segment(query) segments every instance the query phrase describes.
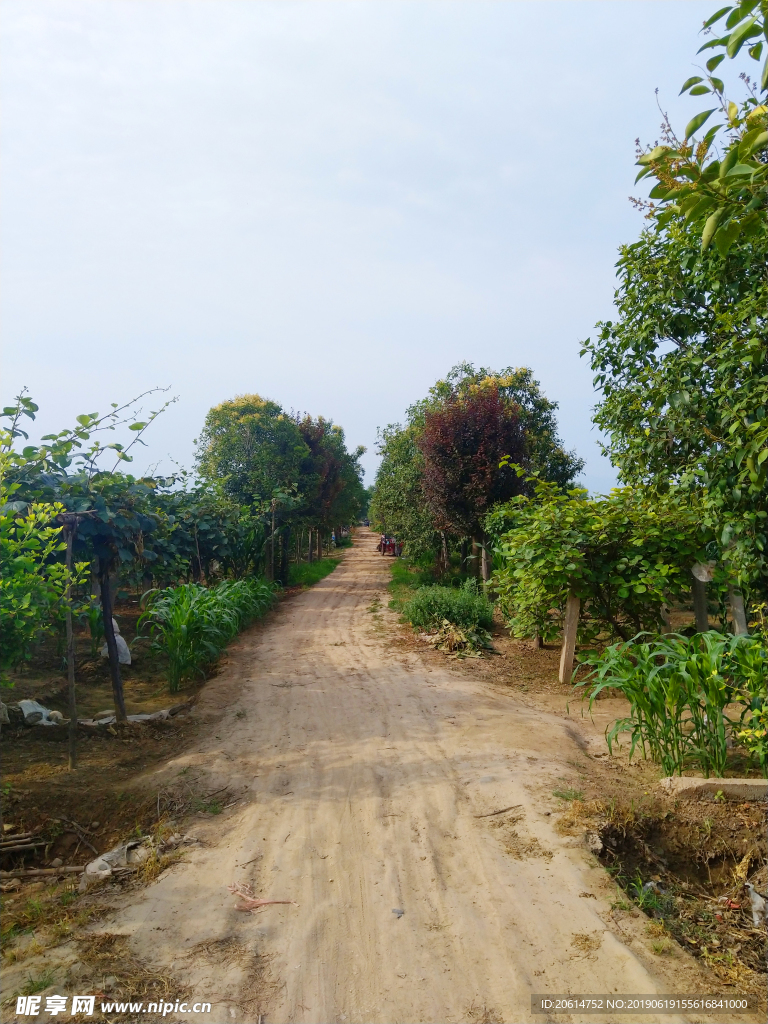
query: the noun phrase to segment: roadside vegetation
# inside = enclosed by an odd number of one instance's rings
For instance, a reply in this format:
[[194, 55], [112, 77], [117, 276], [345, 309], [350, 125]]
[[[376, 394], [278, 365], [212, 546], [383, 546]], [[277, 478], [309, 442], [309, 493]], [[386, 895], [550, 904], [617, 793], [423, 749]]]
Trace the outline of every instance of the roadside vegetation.
[[367, 503], [359, 460], [364, 449], [347, 450], [343, 429], [320, 417], [287, 415], [277, 403], [248, 394], [211, 409], [199, 437], [195, 473], [135, 476], [126, 471], [154, 420], [173, 403], [167, 401], [143, 415], [140, 404], [157, 396], [152, 391], [106, 413], [81, 414], [73, 426], [30, 444], [29, 431], [39, 409], [25, 392], [2, 411], [0, 435], [0, 693], [8, 741], [15, 735], [8, 726], [24, 721], [17, 700], [41, 697], [69, 723], [69, 768], [76, 767], [81, 713], [103, 712], [105, 671], [118, 727], [133, 713], [153, 711], [165, 687], [174, 695], [185, 689], [190, 693], [212, 672], [222, 651], [237, 633], [268, 612], [283, 585], [310, 585], [334, 569], [333, 538], [344, 539]]
[[[735, 766], [768, 773], [768, 669], [763, 613], [768, 599], [768, 222], [768, 64], [763, 53], [767, 5], [750, 1], [718, 11], [703, 28], [707, 73], [682, 85], [692, 96], [708, 95], [714, 107], [693, 117], [681, 134], [664, 118], [661, 144], [637, 149], [638, 181], [651, 182], [649, 200], [633, 200], [647, 221], [638, 241], [620, 247], [615, 319], [602, 322], [580, 350], [593, 369], [598, 398], [594, 419], [622, 484], [608, 495], [592, 495], [575, 483], [584, 463], [559, 440], [554, 404], [543, 395], [530, 368], [478, 369], [458, 364], [378, 439], [382, 460], [369, 510], [373, 527], [398, 537], [409, 565], [394, 570], [394, 605], [418, 630], [465, 623], [463, 580], [477, 579], [513, 638], [562, 645], [561, 678], [580, 682], [578, 693], [593, 702], [603, 693], [623, 693], [632, 710], [608, 732], [612, 747], [623, 738], [631, 751], [655, 759], [670, 775], [693, 769], [721, 776]], [[736, 98], [713, 72], [726, 63], [738, 73]], [[717, 113], [720, 123], [703, 129]]]
[[335, 558], [324, 558], [313, 562], [304, 562], [291, 564], [289, 568], [288, 586], [299, 586], [303, 588], [309, 587], [319, 582], [335, 570], [341, 559]]

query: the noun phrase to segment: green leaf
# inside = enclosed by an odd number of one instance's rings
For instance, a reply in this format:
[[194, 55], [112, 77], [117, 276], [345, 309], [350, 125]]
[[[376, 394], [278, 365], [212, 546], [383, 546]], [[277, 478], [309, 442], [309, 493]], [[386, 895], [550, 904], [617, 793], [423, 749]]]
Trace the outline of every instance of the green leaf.
[[690, 90], [690, 95], [693, 96], [703, 95], [711, 93], [712, 91], [708, 86], [700, 85]]
[[746, 40], [761, 32], [757, 25], [757, 19], [753, 17], [743, 23], [730, 34], [726, 48], [727, 55], [731, 58], [736, 56]]
[[680, 95], [687, 90], [693, 86], [703, 82], [703, 78], [700, 76], [693, 76], [687, 80], [683, 85], [680, 91], [679, 95]]
[[725, 92], [724, 91], [724, 84], [722, 80], [714, 76], [711, 77], [711, 82], [714, 89], [721, 93]]
[[737, 221], [733, 220], [718, 231], [715, 236], [715, 244], [721, 255], [725, 256], [733, 243], [741, 232], [741, 224]]
[[129, 425], [129, 429], [133, 431], [137, 431], [142, 430], [147, 426], [147, 422], [136, 422]]
[[756, 167], [747, 164], [737, 163], [728, 172], [727, 177], [751, 177]]
[[741, 159], [746, 159], [750, 157], [754, 154], [768, 147], [768, 131], [757, 128], [747, 133], [744, 137], [738, 148], [738, 154]]
[[692, 206], [685, 214], [685, 219], [692, 223], [697, 220], [700, 220], [701, 216], [712, 208], [715, 204], [715, 200], [709, 197], [705, 197]]
[[711, 109], [700, 113], [691, 120], [686, 127], [685, 132], [686, 139], [691, 138], [695, 133], [708, 119], [715, 110], [716, 108]]
[[762, 53], [763, 45], [762, 41], [754, 45], [749, 48], [748, 52], [750, 56], [755, 60], [759, 60]]
[[701, 246], [701, 251], [704, 252], [708, 248], [719, 222], [725, 211], [721, 206], [710, 215], [706, 222], [702, 233]]
[[738, 4], [733, 9], [726, 21], [725, 26], [726, 28], [731, 30], [738, 26], [741, 22], [750, 12], [747, 10], [742, 10], [742, 5]]
[[719, 170], [719, 176], [721, 179], [725, 177], [732, 167], [735, 166], [739, 159], [739, 147], [734, 145], [728, 152], [722, 161]]
[[713, 72], [725, 58], [725, 54], [719, 54], [714, 57], [710, 58], [706, 63], [706, 67], [709, 72]]
[[732, 10], [732, 6], [727, 6], [720, 9], [707, 20], [703, 23], [703, 29], [709, 28], [719, 20], [726, 14]]
[[707, 49], [714, 48], [718, 46], [724, 46], [728, 43], [729, 36], [725, 36], [719, 38], [710, 40], [701, 46], [697, 52], [701, 52]]

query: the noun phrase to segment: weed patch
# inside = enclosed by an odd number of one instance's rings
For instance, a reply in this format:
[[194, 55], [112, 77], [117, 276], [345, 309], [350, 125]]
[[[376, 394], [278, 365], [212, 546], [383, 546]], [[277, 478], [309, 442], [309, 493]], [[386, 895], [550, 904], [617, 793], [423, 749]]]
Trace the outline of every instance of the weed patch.
[[331, 573], [340, 562], [340, 558], [331, 557], [308, 563], [293, 564], [289, 566], [289, 586], [299, 586], [307, 588], [319, 582]]
[[402, 606], [402, 613], [414, 627], [425, 629], [439, 629], [446, 622], [465, 631], [490, 630], [493, 625], [493, 607], [483, 595], [468, 587], [457, 589], [439, 586], [419, 588], [411, 599]]

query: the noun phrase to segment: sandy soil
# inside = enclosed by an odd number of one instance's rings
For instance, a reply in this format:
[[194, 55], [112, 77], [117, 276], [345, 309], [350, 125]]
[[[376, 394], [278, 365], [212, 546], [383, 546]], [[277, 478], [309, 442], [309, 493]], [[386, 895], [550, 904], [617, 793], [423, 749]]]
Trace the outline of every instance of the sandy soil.
[[[388, 563], [376, 553], [374, 535], [361, 530], [339, 568], [322, 583], [286, 602], [268, 624], [245, 633], [230, 651], [229, 665], [206, 689], [194, 713], [204, 725], [196, 745], [157, 773], [158, 788], [195, 777], [206, 793], [225, 790], [229, 809], [187, 828], [204, 842], [94, 931], [125, 934], [135, 954], [171, 972], [199, 998], [214, 1002], [213, 1016], [186, 1014], [183, 1019], [223, 1022], [426, 1022], [630, 1019], [586, 1014], [531, 1016], [530, 993], [641, 993], [702, 991], [701, 975], [685, 954], [668, 963], [649, 954], [640, 923], [618, 925], [610, 913], [615, 887], [579, 839], [556, 833], [552, 789], [566, 784], [600, 730], [524, 704], [499, 689], [390, 642], [393, 613], [387, 610]], [[226, 885], [246, 881], [262, 898], [295, 900], [298, 905], [268, 906], [255, 915], [238, 912]]]

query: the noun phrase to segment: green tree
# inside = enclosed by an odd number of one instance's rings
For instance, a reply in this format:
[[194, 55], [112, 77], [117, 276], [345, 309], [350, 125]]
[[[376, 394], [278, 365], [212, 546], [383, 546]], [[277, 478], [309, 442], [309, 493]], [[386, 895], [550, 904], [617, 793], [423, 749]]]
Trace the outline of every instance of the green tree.
[[198, 440], [197, 461], [199, 471], [204, 478], [221, 480], [225, 491], [243, 505], [258, 506], [272, 498], [275, 492], [295, 488], [300, 478], [302, 463], [310, 453], [295, 420], [279, 404], [254, 394], [239, 396], [212, 408], [207, 415], [203, 430]]
[[423, 458], [417, 444], [421, 424], [411, 422], [404, 428], [397, 424], [391, 424], [379, 432], [378, 449], [382, 459], [377, 473], [374, 492], [369, 504], [369, 517], [374, 528], [397, 537], [407, 545], [409, 555], [416, 558], [439, 551], [440, 539], [422, 494], [422, 476]]
[[[555, 415], [557, 404], [546, 399], [529, 368], [507, 368], [498, 372], [464, 362], [453, 367], [444, 379], [438, 380], [425, 398], [408, 408], [406, 425], [391, 424], [379, 434], [379, 451], [382, 457], [370, 506], [370, 517], [374, 526], [393, 534], [406, 543], [409, 554], [418, 557], [431, 553], [438, 556], [445, 538], [441, 534], [444, 524], [439, 525], [424, 495], [424, 458], [420, 445], [427, 415], [446, 409], [450, 404], [464, 402], [480, 387], [493, 387], [507, 406], [514, 409], [525, 440], [526, 457], [533, 473], [564, 488], [570, 487], [584, 463], [573, 453], [565, 450], [558, 435]], [[483, 502], [478, 515], [486, 510]]]
[[532, 479], [534, 497], [520, 496], [489, 514], [486, 528], [497, 537], [497, 570], [491, 583], [500, 597], [499, 604], [514, 635], [554, 640], [560, 632], [567, 595], [574, 594], [581, 599], [580, 638], [583, 642], [619, 637], [625, 641], [640, 631], [661, 629], [665, 605], [690, 591], [690, 564], [704, 554], [708, 537], [695, 504], [672, 489], [660, 498], [644, 488], [619, 488], [605, 498], [589, 500], [586, 491], [578, 489], [563, 493], [555, 485]]
[[[738, 238], [765, 233], [765, 209], [768, 198], [768, 105], [768, 53], [756, 82], [748, 73], [762, 59], [768, 37], [768, 0], [744, 0], [739, 4], [718, 9], [704, 24], [702, 31], [711, 36], [698, 51], [716, 51], [701, 69], [702, 74], [689, 77], [680, 90], [694, 96], [710, 95], [715, 105], [696, 114], [687, 124], [682, 140], [675, 132], [665, 115], [661, 142], [638, 153], [639, 179], [646, 178], [656, 181], [650, 193], [650, 209], [660, 226], [681, 215], [700, 239], [702, 252], [713, 242], [723, 256]], [[715, 74], [726, 59], [740, 59], [742, 94], [737, 103], [726, 95], [726, 84]], [[713, 115], [722, 119], [696, 140]], [[712, 34], [724, 29], [724, 35]]]
[[701, 499], [700, 510], [714, 538], [711, 556], [757, 593], [766, 593], [768, 426], [768, 235], [765, 231], [740, 239], [724, 255], [715, 247], [702, 252], [697, 235], [680, 214], [645, 230], [638, 242], [621, 247], [615, 320], [598, 323], [599, 334], [585, 343], [581, 353], [589, 356], [601, 397], [594, 420], [609, 435], [605, 449], [626, 484], [652, 486], [659, 494], [672, 485]]

